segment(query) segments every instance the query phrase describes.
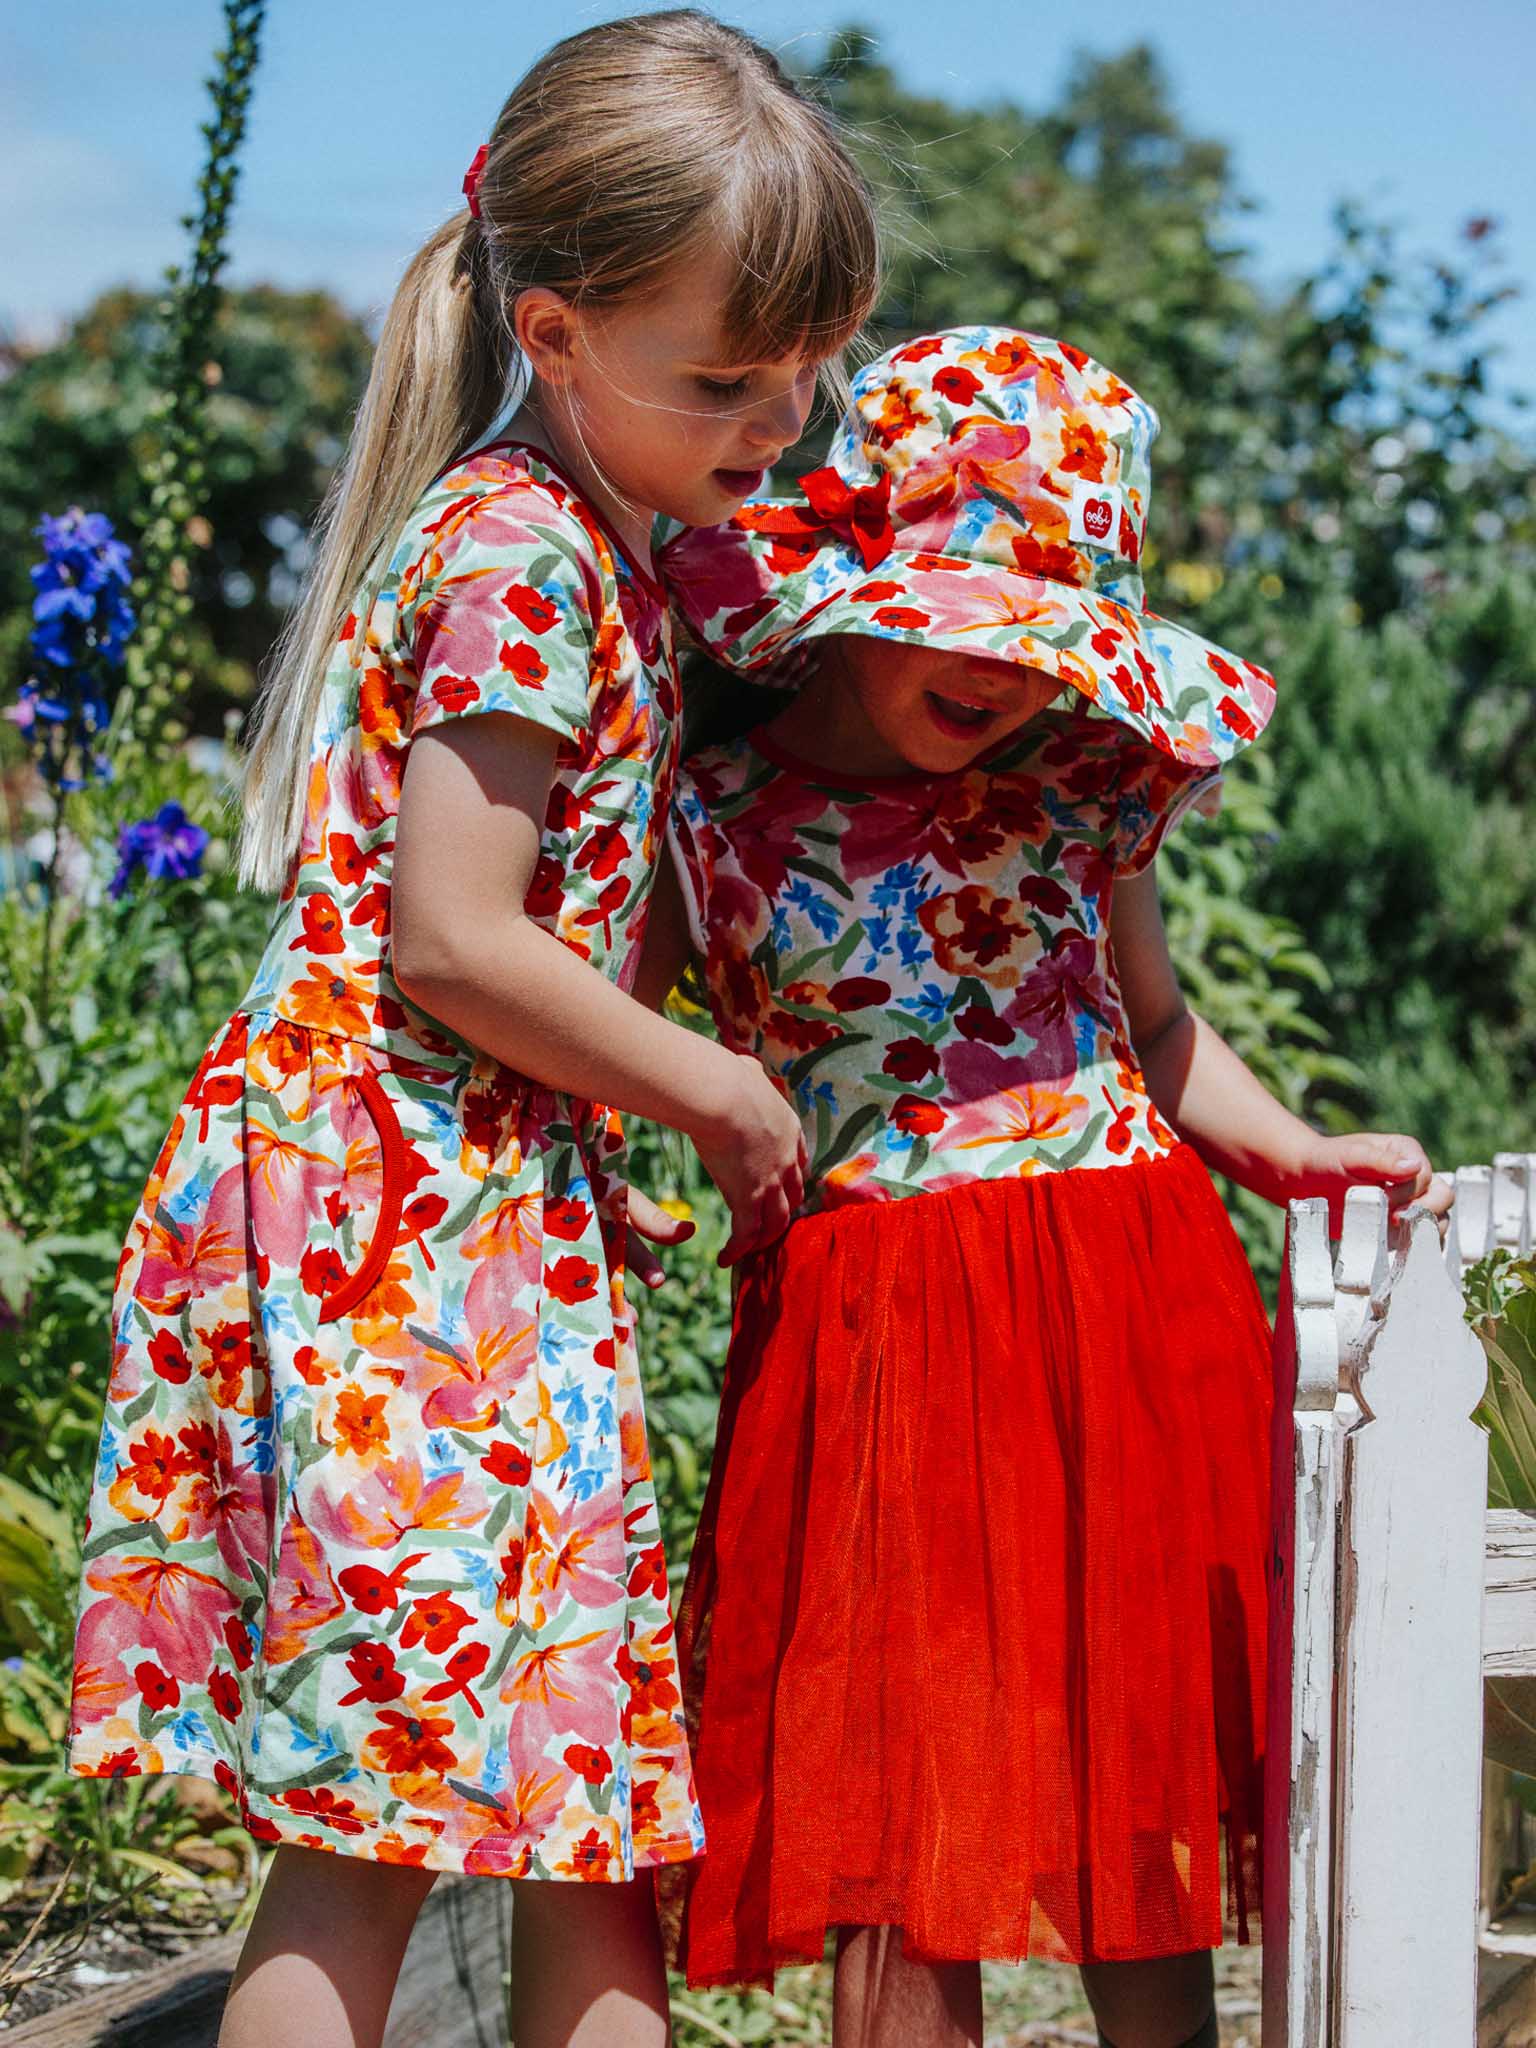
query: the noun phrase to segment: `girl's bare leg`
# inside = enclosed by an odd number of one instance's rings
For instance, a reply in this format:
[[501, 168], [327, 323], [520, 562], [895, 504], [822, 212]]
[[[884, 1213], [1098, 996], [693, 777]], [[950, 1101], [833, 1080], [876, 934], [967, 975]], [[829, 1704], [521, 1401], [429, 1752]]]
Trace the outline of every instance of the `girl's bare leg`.
[[418, 1912], [433, 1882], [433, 1873], [283, 1844], [276, 1849], [231, 1985], [219, 2037], [219, 2048], [341, 2048], [379, 2048], [399, 1968]]
[[977, 1963], [926, 1964], [908, 1960], [902, 1953], [900, 1927], [840, 1928], [834, 1979], [834, 2048], [980, 2048], [983, 2038], [980, 1968]]
[[1214, 1979], [1211, 1953], [1203, 1952], [1139, 1962], [1084, 1965], [1080, 1975], [1103, 2042], [1111, 2048], [1217, 2048], [1219, 2037], [1214, 2004]]
[[667, 1987], [651, 1877], [647, 1875], [628, 1883], [515, 1881], [512, 1926], [512, 2042], [515, 2048], [664, 2048], [670, 2037]]

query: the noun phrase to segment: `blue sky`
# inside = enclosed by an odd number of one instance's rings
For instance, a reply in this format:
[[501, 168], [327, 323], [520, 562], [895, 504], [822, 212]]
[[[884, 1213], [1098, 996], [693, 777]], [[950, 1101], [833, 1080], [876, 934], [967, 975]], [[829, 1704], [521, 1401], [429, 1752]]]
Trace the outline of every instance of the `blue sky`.
[[[968, 105], [1004, 98], [1038, 108], [1053, 96], [1076, 49], [1110, 53], [1143, 39], [1159, 49], [1186, 123], [1231, 145], [1241, 185], [1261, 206], [1241, 227], [1263, 276], [1280, 280], [1321, 258], [1333, 201], [1353, 195], [1400, 221], [1410, 247], [1445, 251], [1470, 215], [1498, 217], [1511, 280], [1536, 288], [1536, 147], [1529, 107], [1536, 68], [1536, 5], [1530, 0], [1464, 0], [1445, 10], [1394, 0], [1106, 0], [1091, 9], [991, 0], [724, 0], [718, 10], [777, 47], [817, 49], [827, 29], [853, 18], [872, 24], [903, 81]], [[398, 0], [271, 0], [235, 227], [232, 276], [328, 287], [362, 310], [379, 306], [413, 245], [456, 201], [461, 173], [508, 87], [544, 43], [623, 8], [590, 0], [442, 0], [432, 9]], [[221, 23], [217, 0], [75, 0], [66, 13], [36, 4], [9, 12], [0, 100], [0, 323], [38, 334], [113, 282], [149, 282], [179, 251], [178, 217], [190, 201], [206, 101], [200, 84]], [[1528, 298], [1500, 316], [1504, 380], [1536, 391], [1536, 308]]]

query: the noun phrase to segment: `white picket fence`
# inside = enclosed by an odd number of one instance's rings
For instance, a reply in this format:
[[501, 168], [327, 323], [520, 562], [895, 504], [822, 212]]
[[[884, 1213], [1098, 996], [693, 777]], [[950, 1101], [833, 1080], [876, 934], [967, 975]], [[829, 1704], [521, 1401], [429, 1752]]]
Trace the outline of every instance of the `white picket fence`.
[[1484, 1352], [1462, 1317], [1461, 1272], [1494, 1245], [1531, 1250], [1536, 1155], [1512, 1154], [1456, 1174], [1457, 1203], [1445, 1245], [1434, 1219], [1415, 1211], [1390, 1229], [1380, 1191], [1351, 1190], [1339, 1246], [1331, 1247], [1323, 1201], [1292, 1203], [1277, 1334], [1274, 1539], [1265, 1854], [1264, 2048], [1471, 2048], [1477, 2034], [1483, 1675], [1536, 1673], [1536, 1516], [1487, 1512], [1487, 1437], [1470, 1418], [1487, 1381]]

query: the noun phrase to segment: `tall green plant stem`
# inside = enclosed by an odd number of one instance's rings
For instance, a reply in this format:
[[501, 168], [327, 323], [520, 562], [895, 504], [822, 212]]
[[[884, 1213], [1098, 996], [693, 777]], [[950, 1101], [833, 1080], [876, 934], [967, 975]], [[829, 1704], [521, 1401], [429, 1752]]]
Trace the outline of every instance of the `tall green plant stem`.
[[214, 113], [201, 127], [207, 146], [198, 186], [200, 210], [183, 218], [193, 242], [190, 261], [170, 271], [156, 361], [158, 396], [152, 417], [158, 444], [146, 470], [136, 598], [139, 622], [128, 662], [128, 680], [117, 702], [109, 750], [119, 779], [131, 783], [148, 747], [177, 742], [186, 735], [180, 714], [190, 679], [184, 628], [191, 607], [188, 550], [209, 537], [194, 528], [207, 503], [207, 401], [218, 372], [209, 357], [221, 296], [220, 276], [227, 259], [228, 231], [266, 0], [223, 0], [226, 35], [208, 82]]

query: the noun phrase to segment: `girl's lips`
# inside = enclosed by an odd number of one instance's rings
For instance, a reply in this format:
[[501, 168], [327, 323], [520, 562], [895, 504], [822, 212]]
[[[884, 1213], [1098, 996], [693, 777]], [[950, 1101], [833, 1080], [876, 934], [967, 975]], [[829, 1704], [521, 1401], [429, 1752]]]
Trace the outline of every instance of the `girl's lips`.
[[931, 721], [948, 737], [971, 739], [983, 731], [996, 715], [996, 706], [970, 703], [966, 700], [942, 696], [932, 691], [924, 691], [925, 702]]
[[746, 470], [716, 469], [713, 473], [714, 479], [728, 495], [745, 499], [759, 486], [765, 473], [761, 468]]

